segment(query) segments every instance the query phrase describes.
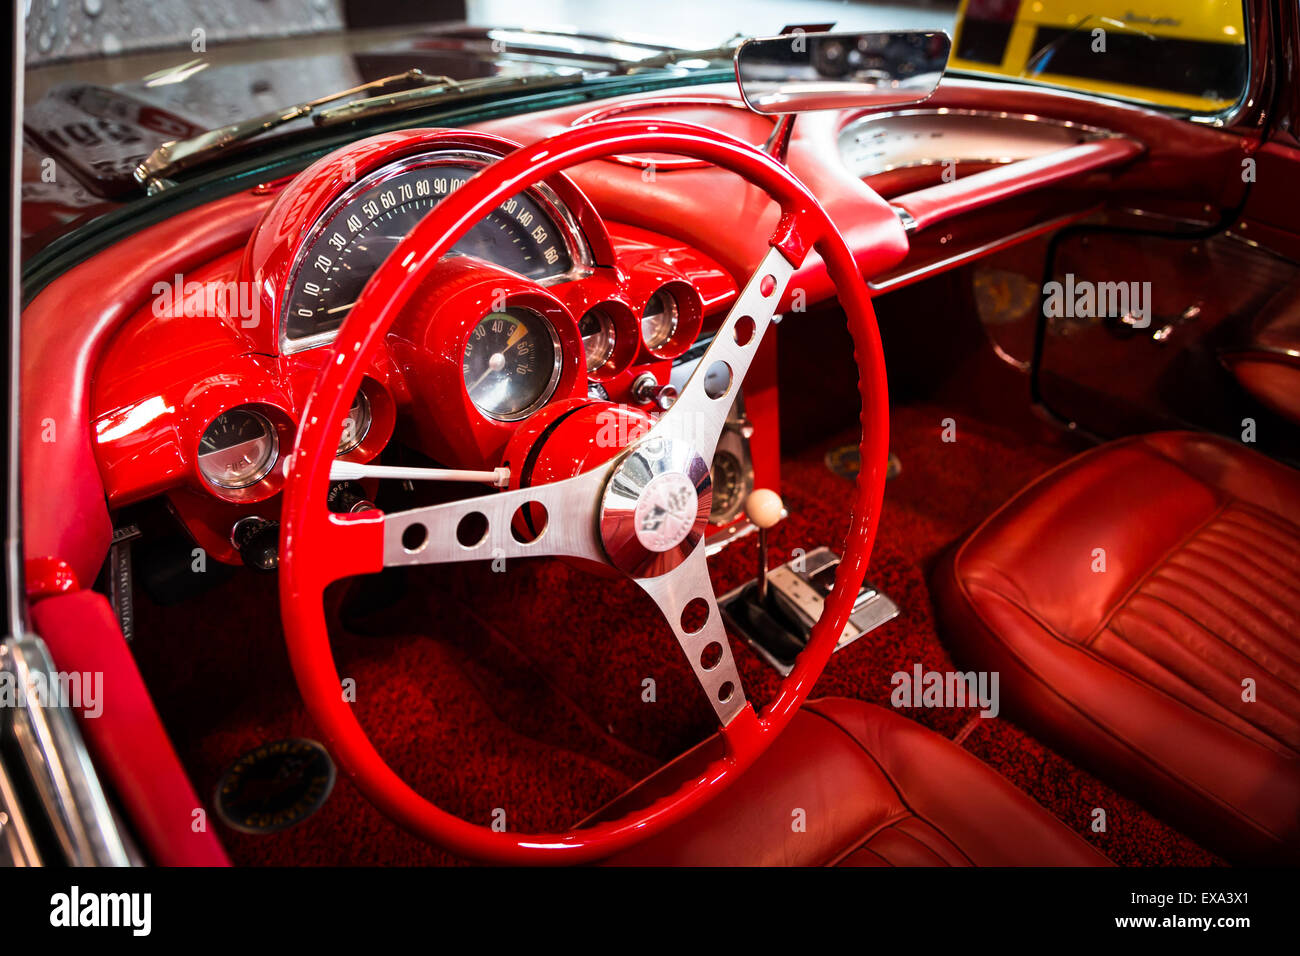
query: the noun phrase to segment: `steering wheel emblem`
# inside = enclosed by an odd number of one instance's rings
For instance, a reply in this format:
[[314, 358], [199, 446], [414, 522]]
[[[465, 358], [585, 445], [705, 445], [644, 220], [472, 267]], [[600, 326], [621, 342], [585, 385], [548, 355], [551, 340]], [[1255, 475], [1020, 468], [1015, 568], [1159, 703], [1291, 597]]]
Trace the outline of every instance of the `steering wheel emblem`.
[[634, 510], [634, 528], [637, 539], [648, 549], [655, 552], [663, 552], [675, 547], [685, 538], [694, 525], [698, 503], [698, 496], [694, 486], [686, 476], [677, 472], [666, 472], [653, 478], [642, 492]]
[[602, 544], [612, 564], [638, 579], [657, 576], [676, 568], [690, 555], [704, 534], [712, 501], [711, 480], [708, 465], [688, 442], [656, 435], [631, 448], [611, 470], [600, 502], [599, 527]]

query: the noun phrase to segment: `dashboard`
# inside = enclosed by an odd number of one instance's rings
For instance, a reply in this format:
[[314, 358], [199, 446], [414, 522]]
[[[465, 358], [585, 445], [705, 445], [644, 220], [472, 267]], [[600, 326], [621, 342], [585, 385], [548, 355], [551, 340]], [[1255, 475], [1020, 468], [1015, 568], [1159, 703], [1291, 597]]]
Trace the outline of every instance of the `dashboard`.
[[[470, 130], [404, 130], [358, 140], [301, 172], [221, 196], [126, 235], [56, 278], [23, 309], [25, 381], [70, 382], [71, 389], [24, 389], [24, 414], [90, 439], [54, 442], [37, 431], [24, 447], [25, 503], [29, 554], [59, 557], [83, 580], [99, 574], [112, 535], [141, 507], [163, 500], [206, 552], [221, 561], [238, 562], [230, 531], [243, 517], [278, 518], [278, 496], [307, 395], [367, 272], [441, 185], [448, 190], [481, 159], [609, 115], [685, 118], [759, 144], [770, 138], [769, 120], [742, 111], [734, 87], [706, 87], [614, 99], [594, 111], [590, 102], [478, 121]], [[339, 457], [361, 463], [410, 449], [432, 462], [492, 468], [504, 461], [511, 439], [574, 399], [601, 398], [653, 415], [668, 401], [693, 347], [705, 341], [777, 225], [776, 206], [724, 173], [655, 156], [620, 156], [574, 168], [471, 233], [447, 266], [467, 268], [456, 310], [436, 298], [420, 305], [428, 314], [397, 325], [352, 402]], [[874, 294], [905, 286], [1087, 216], [1114, 188], [1181, 195], [1191, 181], [1237, 182], [1238, 139], [1152, 113], [1034, 88], [999, 89], [994, 114], [986, 84], [946, 80], [924, 110], [901, 118], [854, 110], [802, 113], [789, 141], [788, 164], [837, 222]], [[739, 470], [748, 482], [777, 488], [780, 478], [775, 343], [765, 342], [746, 382], [736, 433], [754, 436]], [[782, 303], [783, 313], [830, 300], [836, 292], [815, 254], [800, 267], [792, 284], [803, 304]], [[515, 334], [534, 358], [506, 365]], [[950, 183], [933, 160], [942, 155], [963, 167]], [[78, 521], [34, 504], [53, 494]], [[489, 316], [483, 348], [465, 350], [473, 331]]]
[[[494, 135], [461, 130], [409, 130], [365, 139], [326, 157], [295, 177], [263, 187], [273, 197], [243, 249], [155, 287], [155, 297], [113, 336], [91, 388], [95, 451], [112, 508], [162, 495], [199, 544], [220, 561], [239, 561], [236, 530], [244, 519], [274, 521], [304, 402], [333, 342], [373, 273], [435, 204], [516, 144]], [[396, 447], [405, 459], [477, 470], [500, 467], [515, 434], [548, 409], [578, 400], [609, 400], [652, 414], [672, 403], [674, 363], [699, 339], [706, 321], [723, 313], [738, 292], [730, 275], [712, 259], [684, 243], [642, 229], [605, 221], [574, 183], [561, 175], [505, 202], [467, 232], [395, 324], [351, 404], [336, 455], [342, 460], [365, 463]], [[349, 502], [373, 496], [375, 485], [361, 482]]]

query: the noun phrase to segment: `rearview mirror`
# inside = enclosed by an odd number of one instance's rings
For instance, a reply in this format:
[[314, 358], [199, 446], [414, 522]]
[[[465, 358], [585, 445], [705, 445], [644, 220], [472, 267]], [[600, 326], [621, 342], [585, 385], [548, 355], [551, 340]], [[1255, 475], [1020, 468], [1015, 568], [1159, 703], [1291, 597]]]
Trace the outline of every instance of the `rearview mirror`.
[[735, 51], [736, 77], [746, 106], [758, 113], [773, 114], [861, 106], [891, 106], [921, 102], [933, 93], [946, 66], [952, 44], [944, 32], [807, 33], [797, 32], [777, 37], [745, 40]]

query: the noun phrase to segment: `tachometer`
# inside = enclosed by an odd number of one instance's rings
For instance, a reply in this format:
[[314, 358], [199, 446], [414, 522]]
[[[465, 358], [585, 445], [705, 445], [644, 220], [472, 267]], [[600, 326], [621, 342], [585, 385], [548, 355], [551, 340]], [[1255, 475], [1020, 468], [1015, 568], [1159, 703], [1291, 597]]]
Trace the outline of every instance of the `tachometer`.
[[485, 414], [498, 420], [511, 421], [525, 417], [546, 402], [553, 394], [561, 373], [561, 349], [557, 332], [542, 315], [525, 308], [510, 308], [503, 312], [492, 312], [480, 320], [468, 336], [463, 357], [462, 369], [467, 392], [477, 408]]
[[[282, 314], [281, 326], [285, 349], [295, 350], [321, 344], [332, 338], [374, 271], [418, 222], [441, 200], [496, 157], [485, 153], [454, 151], [404, 159], [375, 171], [344, 193], [320, 221], [296, 259], [295, 272]], [[579, 274], [585, 267], [587, 256], [581, 235], [560, 202], [543, 185], [504, 202], [476, 225], [453, 249], [453, 254], [472, 255], [543, 283]]]

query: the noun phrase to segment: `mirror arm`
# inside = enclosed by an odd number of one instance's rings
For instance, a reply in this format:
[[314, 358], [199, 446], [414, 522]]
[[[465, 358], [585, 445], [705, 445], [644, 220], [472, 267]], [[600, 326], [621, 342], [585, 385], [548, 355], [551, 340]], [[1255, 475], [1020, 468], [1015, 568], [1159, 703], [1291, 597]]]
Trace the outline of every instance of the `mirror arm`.
[[794, 124], [798, 114], [794, 113], [787, 113], [781, 115], [764, 145], [763, 150], [785, 165], [787, 161], [788, 150]]

